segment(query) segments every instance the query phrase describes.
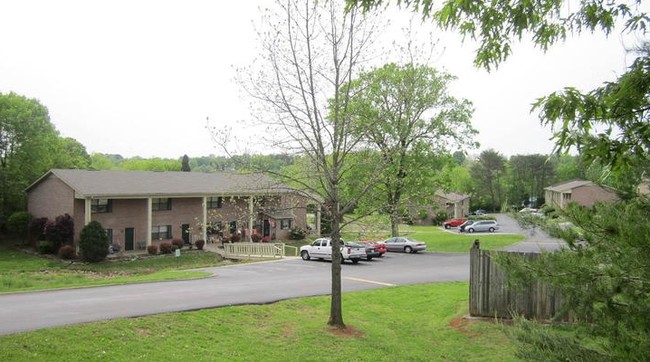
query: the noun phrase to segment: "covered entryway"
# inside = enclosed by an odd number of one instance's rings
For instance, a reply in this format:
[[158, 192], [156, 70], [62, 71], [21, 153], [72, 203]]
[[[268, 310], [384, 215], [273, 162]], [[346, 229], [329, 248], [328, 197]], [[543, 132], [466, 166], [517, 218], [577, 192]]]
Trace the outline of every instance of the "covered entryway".
[[182, 235], [182, 239], [185, 245], [186, 244], [190, 244], [190, 225], [188, 224], [183, 224], [181, 225]]

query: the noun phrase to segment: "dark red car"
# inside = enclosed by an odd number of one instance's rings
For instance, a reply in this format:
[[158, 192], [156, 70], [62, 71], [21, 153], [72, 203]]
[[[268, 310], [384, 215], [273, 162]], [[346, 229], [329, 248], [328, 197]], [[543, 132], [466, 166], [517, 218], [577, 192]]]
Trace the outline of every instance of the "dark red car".
[[387, 251], [386, 246], [384, 243], [378, 242], [366, 241], [362, 241], [360, 242], [370, 247], [373, 247], [375, 250], [379, 255], [375, 255], [375, 256], [382, 257]]
[[449, 220], [443, 223], [444, 228], [447, 229], [451, 228], [452, 227], [457, 227], [461, 225], [467, 221], [467, 219], [465, 218], [454, 218], [456, 219]]

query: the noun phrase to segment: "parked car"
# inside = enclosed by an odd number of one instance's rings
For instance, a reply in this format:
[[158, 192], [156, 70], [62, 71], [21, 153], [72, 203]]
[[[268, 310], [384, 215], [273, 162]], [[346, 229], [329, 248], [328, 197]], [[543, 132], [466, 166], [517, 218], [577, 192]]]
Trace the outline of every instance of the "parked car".
[[469, 215], [478, 216], [487, 215], [487, 211], [482, 209], [478, 209], [470, 213]]
[[393, 237], [383, 241], [388, 251], [402, 251], [408, 253], [415, 253], [426, 249], [426, 244], [406, 237]]
[[[300, 255], [303, 260], [309, 260], [312, 258], [332, 260], [332, 251], [331, 240], [328, 238], [319, 238], [310, 244], [302, 246], [300, 249]], [[362, 258], [366, 258], [366, 252], [365, 247], [357, 244], [359, 246], [354, 246], [344, 242], [341, 247], [342, 263], [346, 260], [349, 260], [356, 264]]]
[[476, 232], [483, 232], [487, 231], [492, 232], [497, 231], [499, 227], [496, 221], [494, 220], [479, 220], [473, 223], [473, 224], [466, 227], [467, 232], [471, 233]]
[[446, 229], [450, 229], [452, 227], [457, 227], [461, 225], [468, 220], [465, 218], [457, 218], [450, 220], [446, 221], [443, 223], [443, 227]]
[[477, 220], [473, 220], [469, 219], [468, 220], [459, 226], [459, 232], [465, 232], [467, 227], [470, 225], [471, 225]]
[[351, 246], [364, 248], [366, 253], [365, 259], [370, 260], [375, 257], [379, 257], [381, 256], [380, 252], [376, 249], [375, 244], [367, 243], [355, 243], [349, 242], [351, 243], [346, 243], [346, 245]]
[[375, 250], [379, 253], [378, 257], [382, 257], [387, 251], [386, 246], [385, 244], [381, 242], [363, 241], [361, 243], [369, 245], [375, 248]]

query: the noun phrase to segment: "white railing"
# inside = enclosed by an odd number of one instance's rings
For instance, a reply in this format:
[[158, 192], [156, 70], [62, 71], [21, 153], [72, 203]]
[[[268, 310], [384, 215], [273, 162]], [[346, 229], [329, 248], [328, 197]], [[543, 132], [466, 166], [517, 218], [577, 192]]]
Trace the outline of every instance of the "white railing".
[[225, 257], [236, 257], [240, 258], [244, 257], [249, 258], [281, 258], [285, 256], [285, 243], [244, 243], [239, 242], [235, 243], [223, 243]]

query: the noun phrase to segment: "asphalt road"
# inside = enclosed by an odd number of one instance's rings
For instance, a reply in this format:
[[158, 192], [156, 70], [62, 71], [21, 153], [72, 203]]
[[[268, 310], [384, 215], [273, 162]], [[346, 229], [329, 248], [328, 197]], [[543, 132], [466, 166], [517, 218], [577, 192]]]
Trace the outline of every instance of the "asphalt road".
[[[164, 282], [11, 294], [0, 295], [0, 335], [65, 325], [170, 312], [194, 310], [241, 304], [263, 304], [291, 298], [330, 294], [331, 286], [330, 272], [332, 263], [320, 261], [303, 261], [297, 257], [269, 262], [205, 269], [215, 274], [211, 277], [197, 280]], [[356, 291], [398, 285], [453, 281], [467, 281], [469, 277], [469, 254], [450, 254], [420, 253], [416, 254], [388, 253], [382, 258], [356, 264], [345, 263], [342, 267], [342, 291]]]

